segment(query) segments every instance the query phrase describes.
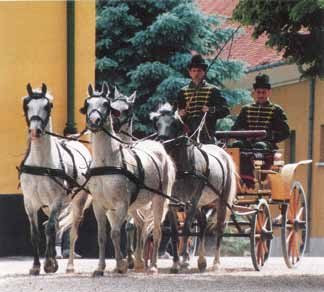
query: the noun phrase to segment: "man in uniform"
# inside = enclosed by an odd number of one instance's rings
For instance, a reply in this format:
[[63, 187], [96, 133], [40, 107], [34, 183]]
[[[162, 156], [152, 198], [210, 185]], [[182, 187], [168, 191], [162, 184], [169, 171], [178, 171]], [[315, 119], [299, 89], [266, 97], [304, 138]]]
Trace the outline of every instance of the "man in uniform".
[[217, 87], [206, 82], [204, 79], [206, 75], [206, 71], [208, 66], [207, 64], [201, 55], [194, 55], [188, 67], [188, 73], [191, 78], [191, 82], [180, 90], [178, 97], [177, 104], [178, 113], [183, 119], [189, 130], [189, 135], [191, 135], [200, 125], [203, 115], [207, 112], [206, 120], [201, 132], [200, 141], [203, 143], [214, 143], [214, 134], [217, 120], [224, 117], [229, 114], [229, 109], [226, 101]]
[[[255, 99], [254, 103], [243, 106], [232, 129], [233, 130], [265, 130], [267, 134], [265, 138], [252, 140], [240, 140], [233, 143], [231, 147], [248, 148], [255, 148], [265, 150], [273, 150], [278, 148], [276, 144], [288, 138], [290, 132], [285, 112], [280, 106], [271, 102], [269, 97], [271, 96], [271, 86], [268, 75], [263, 74], [256, 76], [255, 82], [253, 85], [254, 90], [252, 95]], [[253, 164], [249, 161], [245, 161], [246, 158], [241, 157], [241, 176], [251, 177], [250, 182], [246, 181], [248, 187], [254, 187], [253, 176]]]

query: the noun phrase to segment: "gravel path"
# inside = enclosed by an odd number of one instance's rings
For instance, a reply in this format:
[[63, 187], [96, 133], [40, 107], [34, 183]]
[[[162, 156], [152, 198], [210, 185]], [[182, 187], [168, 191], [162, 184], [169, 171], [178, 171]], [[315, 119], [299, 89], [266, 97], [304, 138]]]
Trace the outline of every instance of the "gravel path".
[[[125, 275], [113, 274], [114, 260], [107, 260], [107, 271], [103, 278], [92, 278], [91, 274], [97, 265], [97, 260], [89, 259], [76, 260], [75, 266], [77, 271], [74, 275], [65, 274], [66, 260], [59, 260], [60, 267], [58, 273], [49, 275], [42, 272], [40, 276], [34, 277], [27, 275], [32, 262], [32, 258], [0, 258], [0, 292], [7, 292], [32, 292], [43, 291], [76, 292], [91, 291], [96, 292], [107, 291], [111, 292], [150, 291], [160, 292], [205, 291], [304, 291], [324, 291], [324, 258], [304, 258], [298, 268], [291, 270], [286, 267], [282, 258], [270, 258], [261, 272], [254, 271], [250, 257], [240, 257], [236, 258], [224, 257], [222, 261], [222, 268], [216, 272], [208, 271], [202, 274], [197, 271], [195, 259], [192, 263], [193, 268], [185, 272], [175, 275], [168, 274], [168, 268], [171, 264], [171, 260], [159, 260], [160, 270], [159, 275], [151, 276], [140, 273], [130, 272]], [[213, 258], [208, 258], [209, 265]]]

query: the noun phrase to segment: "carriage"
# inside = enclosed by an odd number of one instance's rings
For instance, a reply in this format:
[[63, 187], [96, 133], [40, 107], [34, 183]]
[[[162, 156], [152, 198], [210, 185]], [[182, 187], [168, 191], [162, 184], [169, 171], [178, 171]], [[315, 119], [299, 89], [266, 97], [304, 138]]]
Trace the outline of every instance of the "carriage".
[[[230, 209], [230, 219], [226, 220], [227, 225], [235, 227], [237, 232], [224, 234], [226, 236], [245, 237], [250, 238], [252, 262], [256, 270], [260, 270], [268, 258], [275, 228], [280, 230], [284, 258], [288, 267], [295, 267], [300, 261], [306, 248], [307, 232], [307, 205], [305, 193], [300, 182], [294, 180], [294, 174], [298, 166], [312, 162], [308, 160], [285, 165], [277, 154], [254, 149], [250, 150], [226, 148], [229, 138], [259, 138], [266, 133], [261, 131], [235, 132], [216, 132], [216, 137], [224, 142], [224, 149], [211, 144], [203, 145], [184, 134], [183, 122], [174, 114], [170, 105], [163, 106], [153, 115], [168, 125], [161, 129], [174, 131], [164, 135], [157, 125], [157, 137], [166, 139], [162, 143], [146, 139], [134, 143], [121, 141], [115, 134], [112, 116], [117, 110], [119, 120], [124, 109], [118, 109], [110, 104], [108, 86], [104, 84], [101, 92], [96, 92], [89, 86], [89, 96], [80, 112], [86, 114], [87, 125], [92, 131], [94, 152], [99, 152], [102, 158], [95, 157], [94, 161], [98, 160], [98, 166], [88, 163], [83, 169], [89, 169], [83, 180], [94, 177], [98, 183], [89, 184], [92, 195], [98, 190], [97, 201], [92, 201], [98, 212], [96, 215], [101, 232], [99, 232], [100, 262], [93, 276], [102, 276], [105, 268], [106, 212], [103, 208], [100, 199], [111, 201], [107, 206], [113, 206], [116, 200], [122, 201], [124, 208], [109, 208], [112, 221], [112, 237], [114, 244], [118, 271], [122, 273], [127, 270], [127, 264], [122, 258], [120, 251], [120, 228], [128, 213], [138, 220], [138, 228], [144, 232], [142, 219], [137, 210], [152, 205], [147, 218], [154, 218], [153, 239], [153, 254], [146, 236], [142, 236], [148, 244], [145, 249], [146, 260], [151, 259], [150, 272], [157, 272], [156, 258], [161, 232], [160, 226], [166, 206], [165, 199], [169, 199], [171, 208], [178, 209], [176, 213], [178, 226], [172, 223], [172, 229], [178, 228], [177, 235], [182, 237], [175, 252], [177, 258], [172, 269], [178, 271], [179, 258], [177, 253], [180, 248], [182, 255], [189, 250], [194, 254], [198, 235], [200, 239], [198, 265], [200, 272], [206, 269], [204, 242], [206, 224], [205, 219], [206, 210], [217, 210], [217, 222], [221, 227], [225, 221], [226, 207]], [[28, 96], [24, 100], [24, 111], [28, 127], [34, 139], [47, 135], [40, 141], [51, 145], [51, 125], [50, 118], [51, 100], [46, 94], [46, 86], [39, 92], [33, 92], [32, 87], [27, 85]], [[20, 168], [22, 175], [22, 188], [28, 192], [30, 178], [43, 180], [41, 176], [49, 176], [48, 181], [62, 192], [62, 201], [70, 191], [56, 179], [70, 181], [70, 176], [66, 173], [60, 151], [54, 151], [50, 157], [54, 167], [33, 166], [32, 172], [24, 163], [29, 163], [27, 154]], [[242, 155], [248, 155], [253, 161], [255, 172], [255, 187], [252, 191], [240, 184], [236, 189], [235, 166], [238, 170]], [[49, 249], [46, 255], [45, 272], [55, 272], [58, 267], [55, 259], [54, 242], [55, 229], [48, 222], [47, 227]], [[40, 268], [37, 240], [35, 240], [35, 251], [33, 267], [30, 272], [34, 275], [39, 274]], [[176, 179], [175, 161], [185, 164], [198, 169], [180, 171], [181, 179]], [[218, 267], [220, 253], [219, 248], [224, 229], [217, 234], [214, 266]], [[73, 227], [77, 230], [84, 209], [82, 205], [75, 214]], [[166, 145], [175, 142], [173, 149], [178, 147], [178, 156], [173, 157]], [[50, 216], [55, 226], [56, 214], [61, 207], [61, 200]], [[188, 151], [195, 152], [201, 159], [193, 162], [189, 159]], [[84, 188], [84, 184], [74, 180], [76, 187], [87, 195], [88, 190]], [[35, 211], [33, 208], [29, 213], [32, 227], [37, 225], [33, 220]], [[279, 209], [277, 216], [272, 217], [269, 206]], [[70, 256], [68, 271], [73, 270], [73, 251]], [[97, 189], [99, 183], [105, 184], [107, 189], [103, 192]], [[203, 194], [209, 200], [207, 204], [199, 204]], [[105, 194], [114, 194], [118, 191], [121, 195], [102, 198]], [[141, 198], [137, 204], [131, 206], [140, 192]], [[124, 103], [133, 102], [134, 98], [123, 98]], [[138, 263], [142, 266], [140, 250], [137, 255]], [[173, 232], [172, 236], [173, 246], [177, 243]], [[109, 152], [116, 149], [118, 157]], [[180, 187], [176, 188], [177, 181], [181, 181]], [[115, 192], [111, 192], [112, 185], [116, 187]], [[183, 194], [182, 199], [173, 196]], [[29, 202], [25, 194], [25, 206]], [[77, 237], [74, 236], [71, 250]], [[117, 212], [123, 212], [122, 216], [117, 216]], [[34, 198], [32, 189], [30, 199]], [[265, 167], [270, 161], [271, 167]], [[186, 197], [190, 193], [191, 201]]]
[[[260, 130], [255, 131], [219, 131], [215, 134], [218, 140], [223, 144], [227, 151], [232, 157], [238, 170], [240, 169], [241, 157], [245, 155], [250, 158], [254, 166], [254, 175], [255, 187], [252, 189], [247, 188], [240, 179], [234, 204], [230, 208], [230, 214], [226, 220], [229, 232], [224, 233], [224, 237], [241, 237], [250, 239], [250, 249], [252, 261], [255, 270], [260, 271], [269, 257], [270, 254], [271, 244], [275, 234], [280, 234], [281, 239], [282, 253], [287, 267], [292, 268], [296, 267], [301, 260], [305, 251], [308, 232], [307, 198], [301, 182], [294, 178], [296, 170], [299, 166], [308, 164], [312, 162], [311, 160], [305, 160], [295, 163], [285, 165], [280, 153], [276, 151], [266, 151], [258, 149], [250, 149], [226, 148], [230, 139], [248, 139], [261, 138], [265, 136], [267, 132]], [[195, 220], [192, 225], [191, 234], [192, 238], [189, 242], [190, 250], [192, 255], [195, 253], [197, 240], [194, 236], [199, 233], [197, 223]], [[179, 212], [180, 228], [183, 226], [184, 217], [183, 212]], [[213, 210], [214, 206], [211, 204], [207, 207]]]

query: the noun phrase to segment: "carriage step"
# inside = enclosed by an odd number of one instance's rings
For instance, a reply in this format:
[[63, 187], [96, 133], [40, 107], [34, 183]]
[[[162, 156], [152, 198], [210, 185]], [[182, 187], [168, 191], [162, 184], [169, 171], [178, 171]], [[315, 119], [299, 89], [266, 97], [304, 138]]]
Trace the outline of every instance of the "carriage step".
[[254, 213], [255, 209], [254, 208], [248, 207], [237, 205], [233, 205], [233, 207], [232, 208], [234, 212], [249, 212], [253, 211]]

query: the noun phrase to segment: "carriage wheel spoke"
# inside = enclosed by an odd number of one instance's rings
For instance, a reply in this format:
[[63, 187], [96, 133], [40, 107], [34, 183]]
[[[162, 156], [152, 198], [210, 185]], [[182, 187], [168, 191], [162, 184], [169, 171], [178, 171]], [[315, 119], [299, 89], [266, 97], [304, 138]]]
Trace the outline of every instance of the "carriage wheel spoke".
[[269, 219], [267, 216], [264, 220], [262, 228], [264, 230], [268, 230], [267, 227], [267, 226]]
[[263, 265], [264, 261], [263, 243], [262, 240], [258, 240], [258, 244], [256, 248], [257, 250], [257, 255], [258, 263], [262, 265]]
[[296, 220], [299, 221], [300, 221], [302, 214], [303, 216], [304, 210], [304, 206], [302, 206], [299, 210], [296, 216]]
[[264, 220], [264, 215], [263, 211], [259, 213], [258, 212], [257, 218], [256, 231], [257, 233], [261, 233], [262, 231], [263, 224]]
[[263, 241], [263, 246], [264, 252], [265, 254], [269, 252], [267, 245], [267, 241]]

